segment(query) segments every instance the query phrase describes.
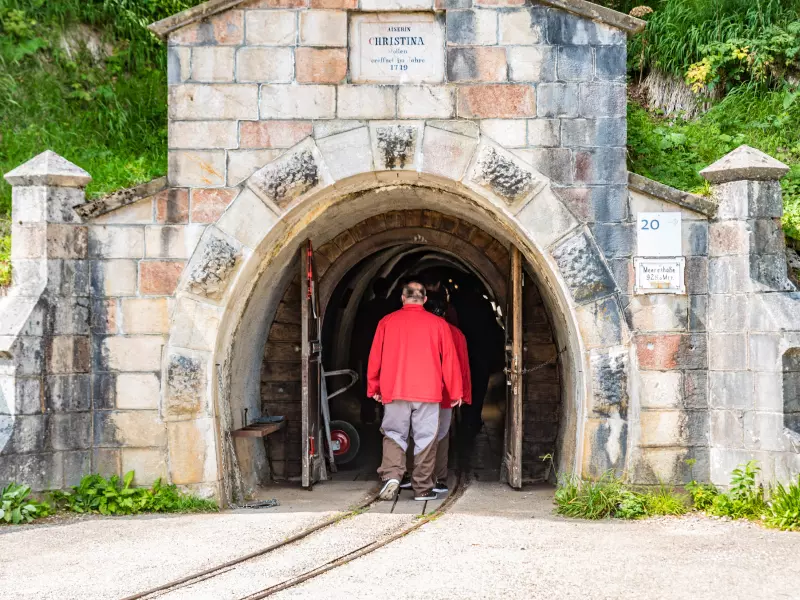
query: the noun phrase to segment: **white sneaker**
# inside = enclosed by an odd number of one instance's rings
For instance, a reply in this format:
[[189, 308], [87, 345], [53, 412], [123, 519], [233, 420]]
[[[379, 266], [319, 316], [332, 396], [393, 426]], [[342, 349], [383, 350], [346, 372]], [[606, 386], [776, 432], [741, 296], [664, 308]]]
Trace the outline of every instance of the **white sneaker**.
[[400, 482], [396, 479], [388, 479], [384, 484], [379, 493], [379, 499], [384, 500], [393, 500], [398, 490]]

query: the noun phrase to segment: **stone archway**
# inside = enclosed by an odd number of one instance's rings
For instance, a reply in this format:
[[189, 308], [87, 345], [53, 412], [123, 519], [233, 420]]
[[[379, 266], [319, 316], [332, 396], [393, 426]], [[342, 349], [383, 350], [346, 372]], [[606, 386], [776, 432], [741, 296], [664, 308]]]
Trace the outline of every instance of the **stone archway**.
[[567, 348], [564, 377], [569, 417], [562, 425], [561, 469], [584, 474], [624, 468], [627, 446], [627, 375], [630, 349], [629, 336], [615, 296], [616, 286], [589, 231], [572, 216], [544, 176], [515, 155], [485, 137], [437, 123], [382, 122], [308, 138], [252, 175], [228, 210], [204, 234], [179, 284], [169, 340], [163, 359], [162, 414], [167, 422], [171, 479], [177, 483], [210, 486], [218, 494], [233, 454], [229, 433], [239, 416], [230, 406], [243, 407], [257, 398], [259, 352], [266, 339], [266, 325], [278, 309], [281, 291], [295, 273], [290, 267], [298, 246], [308, 237], [326, 240], [360, 222], [398, 208], [434, 210], [477, 225], [502, 242], [517, 245], [541, 284], [542, 295], [552, 315], [560, 347]]

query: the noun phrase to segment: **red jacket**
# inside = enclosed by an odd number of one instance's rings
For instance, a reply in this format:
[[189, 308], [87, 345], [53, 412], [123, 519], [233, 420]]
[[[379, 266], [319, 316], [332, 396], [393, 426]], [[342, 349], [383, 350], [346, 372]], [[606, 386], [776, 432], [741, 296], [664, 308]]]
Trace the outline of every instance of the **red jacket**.
[[[454, 343], [457, 357], [461, 368], [463, 395], [462, 397], [465, 404], [471, 404], [471, 379], [466, 338], [459, 328], [448, 322], [448, 323]], [[445, 390], [443, 390], [442, 408], [451, 408], [451, 399]]]
[[369, 358], [367, 376], [367, 393], [370, 398], [379, 393], [384, 404], [397, 400], [413, 402], [442, 402], [444, 389], [451, 398], [462, 398], [464, 393], [461, 369], [449, 325], [441, 318], [426, 311], [422, 305], [408, 304], [401, 309], [392, 313], [381, 320], [376, 331]]

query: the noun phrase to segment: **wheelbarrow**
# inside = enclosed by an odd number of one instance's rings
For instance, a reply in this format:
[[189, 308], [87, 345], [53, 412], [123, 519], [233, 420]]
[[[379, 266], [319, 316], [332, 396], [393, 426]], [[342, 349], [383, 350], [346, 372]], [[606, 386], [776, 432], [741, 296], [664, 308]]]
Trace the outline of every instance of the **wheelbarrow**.
[[[323, 368], [321, 382], [321, 409], [328, 450], [328, 461], [332, 472], [337, 472], [337, 465], [343, 465], [352, 461], [357, 455], [360, 448], [360, 436], [353, 425], [343, 420], [331, 420], [329, 403], [331, 399], [345, 392], [357, 383], [359, 376], [354, 370], [346, 369], [331, 371], [326, 371]], [[347, 374], [351, 379], [349, 383], [329, 395], [325, 378]]]

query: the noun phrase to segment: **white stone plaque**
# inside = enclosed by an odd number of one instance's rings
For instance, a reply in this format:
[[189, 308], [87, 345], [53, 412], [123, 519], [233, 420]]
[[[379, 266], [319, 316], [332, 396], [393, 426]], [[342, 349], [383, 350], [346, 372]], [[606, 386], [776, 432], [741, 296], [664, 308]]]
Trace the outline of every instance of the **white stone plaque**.
[[434, 15], [415, 13], [408, 14], [388, 13], [357, 15], [352, 16], [350, 27], [350, 63], [351, 81], [355, 83], [441, 83], [444, 79], [444, 32], [441, 24]]
[[648, 257], [661, 257], [678, 256], [682, 254], [681, 217], [681, 212], [639, 212], [637, 216], [637, 256]]
[[669, 258], [634, 258], [636, 275], [635, 288], [635, 294], [650, 294], [654, 293], [671, 294], [686, 294], [684, 277], [685, 265], [685, 257], [671, 257]]

